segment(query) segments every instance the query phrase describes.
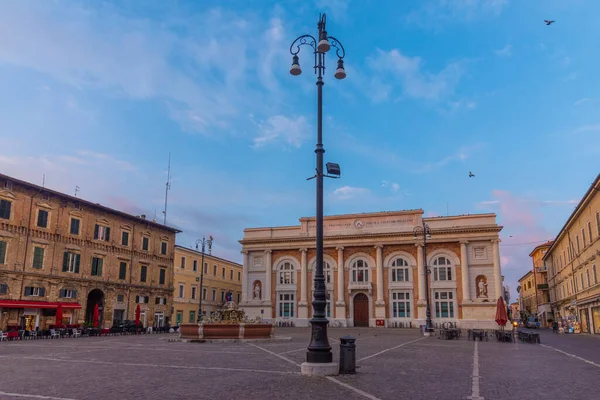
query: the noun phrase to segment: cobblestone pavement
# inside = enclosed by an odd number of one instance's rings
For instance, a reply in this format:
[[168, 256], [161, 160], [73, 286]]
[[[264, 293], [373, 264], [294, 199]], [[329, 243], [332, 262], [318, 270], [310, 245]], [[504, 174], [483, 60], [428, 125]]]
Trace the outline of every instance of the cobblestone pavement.
[[450, 341], [422, 337], [417, 330], [364, 328], [360, 329], [329, 329], [335, 361], [339, 358], [339, 337], [349, 334], [357, 338], [356, 344], [357, 374], [325, 378], [301, 376], [299, 364], [303, 362], [310, 332], [304, 328], [277, 328], [277, 335], [291, 337], [292, 341], [254, 344], [216, 343], [175, 343], [164, 340], [177, 335], [147, 335], [2, 342], [0, 346], [0, 399], [140, 399], [304, 399], [440, 399], [445, 400], [538, 399], [544, 397], [556, 399], [588, 399], [600, 391], [600, 339], [582, 335], [554, 335], [550, 332], [540, 331], [542, 344], [499, 343], [494, 340], [475, 343], [464, 338]]

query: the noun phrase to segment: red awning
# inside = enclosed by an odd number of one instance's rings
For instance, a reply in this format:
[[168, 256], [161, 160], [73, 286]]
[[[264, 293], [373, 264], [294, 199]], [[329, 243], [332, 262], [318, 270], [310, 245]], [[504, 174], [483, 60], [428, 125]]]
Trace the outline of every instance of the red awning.
[[80, 309], [82, 308], [80, 304], [75, 302], [69, 302], [67, 303], [59, 302], [32, 301], [26, 300], [0, 300], [0, 308], [22, 308], [45, 309], [52, 309], [57, 308], [60, 303], [64, 309]]

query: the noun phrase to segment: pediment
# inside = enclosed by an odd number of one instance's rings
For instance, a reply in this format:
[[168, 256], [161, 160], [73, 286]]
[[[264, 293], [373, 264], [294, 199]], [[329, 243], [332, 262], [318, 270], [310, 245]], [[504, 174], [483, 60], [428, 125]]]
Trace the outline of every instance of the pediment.
[[5, 190], [1, 190], [0, 193], [0, 198], [2, 198], [13, 201], [17, 199], [17, 198], [12, 191]]

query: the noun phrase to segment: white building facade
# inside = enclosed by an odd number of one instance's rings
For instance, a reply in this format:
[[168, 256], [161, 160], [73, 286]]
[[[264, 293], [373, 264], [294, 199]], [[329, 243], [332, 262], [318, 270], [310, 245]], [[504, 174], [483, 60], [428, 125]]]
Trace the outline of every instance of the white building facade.
[[[404, 211], [330, 216], [324, 217], [324, 270], [328, 300], [326, 311], [327, 317], [341, 326], [396, 326], [411, 323], [415, 327], [425, 323], [426, 293], [422, 234], [415, 239], [413, 229], [425, 221], [431, 229], [431, 238], [427, 240], [426, 252], [429, 280], [431, 315], [434, 323], [455, 322], [461, 327], [493, 328], [497, 298], [503, 295], [498, 235], [502, 227], [497, 225], [495, 214], [487, 214], [423, 218], [423, 210]], [[259, 316], [265, 320], [290, 322], [295, 326], [308, 326], [312, 316], [313, 278], [316, 262], [315, 239], [315, 218], [300, 218], [300, 226], [292, 226], [245, 229], [242, 243], [243, 263], [242, 292], [241, 306], [249, 317]]]

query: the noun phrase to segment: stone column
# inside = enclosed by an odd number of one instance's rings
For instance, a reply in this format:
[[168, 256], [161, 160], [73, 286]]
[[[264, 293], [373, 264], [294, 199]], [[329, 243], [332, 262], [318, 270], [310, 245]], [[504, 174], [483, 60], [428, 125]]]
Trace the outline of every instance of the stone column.
[[468, 241], [461, 241], [460, 244], [461, 269], [462, 285], [462, 289], [463, 303], [467, 303], [471, 300], [470, 293], [470, 284], [468, 266], [468, 258], [467, 247]]
[[494, 282], [494, 290], [495, 288], [494, 298], [495, 302], [501, 296], [503, 296], [502, 283], [500, 262], [499, 245], [500, 240], [497, 239], [492, 240], [493, 254], [493, 260]]
[[337, 275], [337, 298], [335, 310], [335, 319], [340, 322], [343, 326], [347, 326], [346, 313], [345, 293], [344, 278], [344, 252], [343, 254], [344, 246], [337, 246], [338, 256], [337, 264], [338, 268]]
[[337, 300], [336, 305], [341, 306], [345, 306], [344, 295], [344, 256], [343, 252], [344, 248], [343, 246], [336, 247], [338, 254], [338, 260], [337, 265], [338, 263], [337, 280]]
[[269, 305], [271, 302], [271, 296], [272, 264], [272, 260], [271, 256], [272, 252], [271, 250], [265, 250], [266, 257], [265, 268], [266, 268], [265, 275], [265, 281], [264, 290], [262, 294], [262, 301], [266, 301]]
[[307, 249], [303, 248], [298, 250], [301, 252], [301, 288], [300, 305], [307, 305]]
[[425, 290], [425, 276], [423, 254], [423, 248], [421, 244], [417, 244], [417, 257], [418, 281], [418, 295], [419, 299], [418, 301], [419, 305], [426, 305]]
[[417, 251], [417, 258], [418, 280], [418, 289], [417, 316], [417, 325], [425, 324], [426, 318], [426, 300], [425, 281], [426, 277], [424, 269], [423, 250], [423, 246], [420, 244], [415, 244]]
[[[244, 303], [248, 301], [248, 287], [250, 283], [248, 281], [249, 258], [248, 251], [242, 251], [243, 257], [243, 269], [242, 273], [243, 277], [242, 284], [242, 293], [241, 302]], [[202, 265], [201, 268], [205, 268]], [[202, 292], [202, 287], [200, 291]], [[202, 293], [199, 295], [202, 296]]]
[[298, 308], [296, 326], [309, 326], [308, 313], [309, 302], [307, 300], [307, 274], [308, 270], [307, 259], [307, 249], [305, 248], [298, 249], [301, 253], [301, 277], [300, 296], [300, 300], [298, 303]]
[[385, 303], [383, 295], [383, 284], [384, 280], [383, 273], [383, 245], [376, 245], [376, 269], [377, 279], [376, 302], [375, 315], [377, 319], [385, 319]]

